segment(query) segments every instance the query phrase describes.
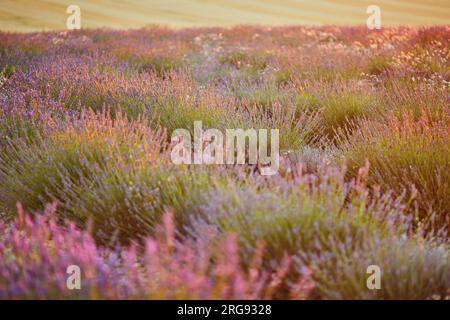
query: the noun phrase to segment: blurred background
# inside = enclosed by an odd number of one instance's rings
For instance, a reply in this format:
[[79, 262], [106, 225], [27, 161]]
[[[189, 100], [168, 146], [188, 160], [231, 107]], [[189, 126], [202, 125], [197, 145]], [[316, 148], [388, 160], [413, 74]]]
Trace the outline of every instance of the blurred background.
[[176, 27], [203, 26], [226, 26], [240, 24], [289, 25], [295, 24], [312, 25], [334, 24], [339, 25], [364, 25], [369, 15], [365, 12], [369, 5], [378, 5], [381, 9], [382, 25], [425, 25], [450, 24], [450, 0], [335, 0], [331, 1], [317, 0], [77, 0], [0, 0], [0, 30], [18, 31], [22, 32], [46, 30], [66, 30], [67, 6], [74, 4], [81, 8], [81, 24], [83, 28], [103, 27], [122, 28], [133, 28], [153, 24], [158, 24]]

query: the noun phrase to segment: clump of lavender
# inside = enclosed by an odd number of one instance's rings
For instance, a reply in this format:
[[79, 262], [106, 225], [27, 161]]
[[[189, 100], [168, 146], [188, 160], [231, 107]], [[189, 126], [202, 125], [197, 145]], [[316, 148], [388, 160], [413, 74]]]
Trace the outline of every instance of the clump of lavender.
[[[268, 192], [260, 181], [261, 191], [249, 186], [238, 190], [220, 187], [208, 194], [198, 212], [192, 216], [187, 232], [200, 237], [210, 228], [226, 232], [235, 232], [238, 236], [244, 259], [250, 256], [258, 241], [264, 241], [268, 253], [263, 260], [268, 269], [280, 261], [286, 254], [295, 256], [296, 268], [290, 270], [290, 276], [297, 276], [305, 268], [312, 268], [316, 297], [331, 299], [423, 299], [435, 297], [445, 298], [450, 284], [450, 269], [445, 229], [436, 230], [432, 237], [424, 234], [427, 227], [416, 228], [409, 210], [415, 200], [395, 196], [391, 193], [383, 193], [367, 186], [368, 170], [367, 166], [360, 169], [357, 178], [349, 182], [345, 180], [345, 170], [327, 167], [319, 168], [320, 175], [293, 173], [291, 181], [270, 180], [278, 186], [278, 194]], [[374, 264], [383, 269], [382, 282], [383, 290], [369, 290], [366, 285], [367, 267]]]
[[[275, 273], [269, 273], [262, 268], [263, 245], [256, 248], [250, 264], [244, 269], [241, 264], [236, 236], [232, 234], [225, 235], [220, 242], [185, 240], [180, 242], [175, 237], [175, 230], [172, 213], [166, 212], [161, 223], [157, 228], [155, 237], [145, 239], [143, 245], [133, 244], [126, 247], [107, 248], [97, 246], [89, 232], [77, 229], [73, 223], [58, 225], [56, 217], [56, 204], [48, 205], [44, 213], [32, 218], [23, 211], [22, 206], [18, 203], [18, 217], [10, 224], [0, 223], [0, 298], [24, 298], [41, 299], [58, 298], [121, 299], [265, 299], [273, 297], [291, 265], [291, 259], [286, 258]], [[301, 278], [290, 292], [292, 298], [306, 298], [314, 284], [307, 278]], [[69, 289], [67, 285], [67, 267], [76, 264], [80, 269], [81, 289]]]

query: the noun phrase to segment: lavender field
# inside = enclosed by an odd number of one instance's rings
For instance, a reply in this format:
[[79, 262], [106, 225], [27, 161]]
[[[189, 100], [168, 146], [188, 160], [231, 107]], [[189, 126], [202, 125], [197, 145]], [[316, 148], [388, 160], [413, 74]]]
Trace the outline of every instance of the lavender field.
[[[105, 29], [60, 32], [14, 33], [0, 32], [0, 299], [9, 299], [359, 299], [450, 299], [450, 27], [387, 27], [377, 31], [361, 27], [252, 27], [171, 29], [156, 27], [116, 31]], [[230, 128], [279, 129], [280, 166], [276, 175], [261, 175], [261, 164], [227, 165], [176, 164], [171, 160], [172, 134], [177, 129], [193, 130], [194, 121], [201, 121], [204, 129], [213, 128], [223, 131]], [[81, 271], [81, 289], [69, 290], [67, 286], [67, 267], [76, 264]], [[376, 265], [381, 272], [381, 288], [368, 288], [368, 267]]]

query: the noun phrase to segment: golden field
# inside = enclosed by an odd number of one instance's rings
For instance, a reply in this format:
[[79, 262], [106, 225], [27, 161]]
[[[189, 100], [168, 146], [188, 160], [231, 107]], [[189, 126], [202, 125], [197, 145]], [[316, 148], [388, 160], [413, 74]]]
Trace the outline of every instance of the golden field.
[[366, 8], [373, 3], [381, 7], [382, 25], [427, 25], [448, 24], [450, 15], [450, 1], [442, 0], [421, 1], [417, 0], [378, 1], [354, 0], [317, 1], [309, 0], [302, 1], [288, 0], [149, 0], [129, 0], [119, 1], [91, 0], [87, 1], [63, 0], [30, 1], [22, 0], [0, 0], [0, 30], [27, 32], [33, 31], [65, 29], [67, 16], [66, 9], [70, 4], [80, 5], [82, 27], [87, 28], [103, 27], [122, 28], [135, 28], [153, 24], [159, 24], [177, 27], [208, 26], [227, 26], [241, 24], [287, 25], [321, 25], [325, 24], [348, 25], [363, 25], [367, 19]]

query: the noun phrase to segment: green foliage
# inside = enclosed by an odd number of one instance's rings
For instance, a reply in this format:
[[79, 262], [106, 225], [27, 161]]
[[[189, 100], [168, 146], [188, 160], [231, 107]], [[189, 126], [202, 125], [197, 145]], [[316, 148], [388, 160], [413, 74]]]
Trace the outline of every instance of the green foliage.
[[0, 73], [0, 76], [7, 78], [7, 79], [11, 77], [16, 71], [16, 70], [15, 66], [7, 64]]
[[369, 61], [368, 70], [369, 73], [375, 75], [379, 75], [388, 71], [389, 71], [390, 67], [390, 60], [383, 56], [376, 56]]
[[139, 71], [151, 71], [155, 73], [159, 76], [162, 76], [172, 71], [177, 70], [181, 67], [181, 61], [165, 57], [143, 57], [132, 62], [136, 64]]
[[321, 118], [320, 125], [325, 136], [334, 142], [337, 132], [343, 130], [347, 133], [351, 132], [354, 128], [354, 122], [361, 117], [368, 116], [375, 110], [371, 109], [372, 102], [369, 96], [361, 95], [356, 95], [348, 93], [341, 94], [334, 94], [326, 97], [323, 102], [321, 110]]

